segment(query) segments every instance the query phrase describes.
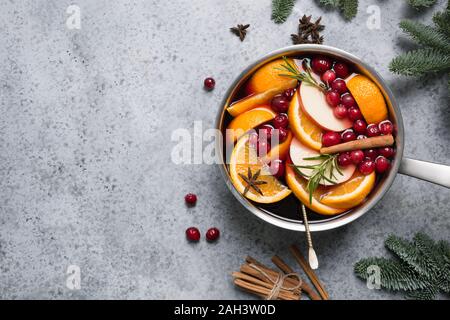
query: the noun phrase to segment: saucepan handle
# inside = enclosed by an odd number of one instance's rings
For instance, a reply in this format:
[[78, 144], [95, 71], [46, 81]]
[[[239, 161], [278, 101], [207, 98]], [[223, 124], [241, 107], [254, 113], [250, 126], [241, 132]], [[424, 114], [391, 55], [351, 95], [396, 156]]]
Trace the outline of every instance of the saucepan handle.
[[445, 187], [450, 188], [450, 166], [428, 162], [407, 158], [403, 158], [400, 165], [399, 173], [437, 184]]

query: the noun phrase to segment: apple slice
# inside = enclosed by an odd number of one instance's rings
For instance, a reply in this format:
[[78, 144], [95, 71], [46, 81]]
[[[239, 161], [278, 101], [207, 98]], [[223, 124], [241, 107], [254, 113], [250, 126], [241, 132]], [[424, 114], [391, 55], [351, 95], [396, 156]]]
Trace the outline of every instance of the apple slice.
[[[320, 156], [320, 153], [317, 151], [307, 147], [298, 140], [294, 138], [291, 143], [290, 150], [290, 157], [294, 165], [300, 166], [309, 165], [314, 165], [320, 163], [320, 160], [303, 160], [306, 158]], [[342, 174], [336, 171], [334, 172], [335, 176], [335, 179], [331, 179], [338, 184], [343, 183], [351, 178], [356, 169], [355, 165], [351, 164], [351, 165], [345, 167], [339, 168], [341, 170]], [[312, 169], [300, 169], [306, 176], [310, 176], [312, 172]], [[331, 182], [324, 180], [319, 183], [327, 186], [334, 185]], [[326, 173], [329, 178], [329, 171]], [[307, 177], [304, 178], [308, 179]]]

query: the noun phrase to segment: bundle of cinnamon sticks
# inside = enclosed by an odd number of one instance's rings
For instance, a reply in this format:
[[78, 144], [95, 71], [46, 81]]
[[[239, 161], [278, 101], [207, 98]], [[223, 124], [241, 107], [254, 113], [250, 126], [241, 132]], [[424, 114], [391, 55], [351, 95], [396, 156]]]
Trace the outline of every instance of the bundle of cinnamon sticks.
[[307, 283], [303, 279], [277, 255], [272, 257], [272, 261], [281, 271], [277, 271], [266, 266], [250, 256], [247, 257], [239, 272], [233, 272], [234, 282], [237, 286], [246, 291], [254, 294], [260, 297], [265, 298], [272, 297], [274, 288], [278, 284], [276, 295], [273, 299], [284, 300], [300, 300], [303, 292], [305, 292], [311, 300], [329, 300], [328, 294], [314, 272], [310, 267], [298, 248], [293, 244], [289, 250], [310, 280], [313, 285], [315, 290]]

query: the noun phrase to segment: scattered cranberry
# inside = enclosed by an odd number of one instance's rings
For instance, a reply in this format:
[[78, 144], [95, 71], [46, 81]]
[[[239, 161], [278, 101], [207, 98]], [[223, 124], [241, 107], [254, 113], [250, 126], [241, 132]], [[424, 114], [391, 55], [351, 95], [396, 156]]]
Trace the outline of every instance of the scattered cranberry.
[[342, 167], [345, 167], [351, 164], [352, 162], [352, 160], [349, 154], [350, 153], [340, 153], [337, 160], [338, 161], [338, 165]]
[[391, 147], [383, 147], [378, 149], [379, 154], [387, 158], [390, 158], [394, 156], [395, 152], [393, 148]]
[[278, 114], [273, 120], [273, 126], [277, 129], [281, 128], [285, 128], [287, 127], [289, 123], [287, 115], [282, 113], [283, 114]]
[[322, 56], [317, 56], [313, 58], [311, 62], [311, 66], [314, 71], [319, 74], [323, 74], [323, 73], [331, 68], [331, 61], [329, 58]]
[[340, 94], [347, 92], [347, 87], [345, 81], [341, 79], [335, 79], [331, 84], [331, 88], [336, 91]]
[[364, 152], [361, 150], [355, 150], [350, 152], [350, 157], [353, 163], [353, 164], [357, 165], [363, 161], [364, 159]]
[[341, 119], [342, 119], [348, 116], [347, 115], [348, 111], [346, 107], [341, 104], [339, 104], [334, 108], [333, 112], [336, 118]]
[[379, 127], [375, 124], [369, 124], [366, 129], [367, 136], [369, 137], [373, 137], [378, 136], [380, 135], [380, 131]]
[[287, 112], [287, 111], [289, 107], [289, 102], [288, 98], [283, 95], [277, 95], [272, 99], [271, 104], [272, 109], [276, 112], [281, 113]]
[[331, 90], [326, 93], [326, 100], [329, 105], [333, 107], [337, 106], [339, 103], [341, 98], [340, 97], [339, 93], [338, 93], [335, 91]]
[[218, 239], [220, 235], [220, 230], [214, 227], [209, 229], [208, 229], [206, 233], [206, 239], [209, 241], [214, 241]]
[[269, 168], [270, 172], [273, 176], [277, 178], [281, 178], [284, 176], [285, 170], [285, 166], [282, 160], [275, 160], [273, 161], [272, 161]]
[[357, 107], [350, 107], [348, 110], [348, 117], [351, 121], [355, 121], [363, 118], [362, 114], [359, 108]]
[[322, 136], [322, 145], [323, 147], [327, 147], [335, 145], [341, 143], [341, 137], [339, 133], [331, 131], [327, 132]]
[[366, 149], [364, 152], [365, 157], [373, 161], [377, 158], [378, 154], [378, 151], [375, 149]]
[[394, 128], [392, 122], [388, 120], [387, 120], [380, 122], [378, 127], [381, 133], [381, 134], [386, 135], [392, 134]]
[[353, 124], [353, 128], [356, 133], [361, 134], [362, 134], [366, 133], [366, 129], [367, 125], [365, 121], [360, 119], [357, 119]]
[[189, 241], [191, 241], [196, 242], [200, 240], [200, 231], [195, 227], [191, 227], [186, 230], [186, 236]]
[[185, 195], [185, 202], [191, 205], [194, 205], [195, 204], [197, 200], [197, 196], [196, 195], [192, 193], [189, 193]]
[[353, 96], [347, 93], [348, 94], [344, 94], [341, 98], [341, 103], [345, 106], [349, 108], [351, 107], [355, 107], [357, 106], [356, 102], [353, 97]]
[[321, 78], [323, 82], [329, 85], [336, 79], [336, 75], [334, 71], [332, 70], [328, 70], [324, 72]]
[[204, 80], [204, 88], [209, 91], [213, 90], [215, 86], [215, 80], [211, 77], [209, 77]]
[[390, 167], [390, 162], [383, 156], [378, 156], [375, 161], [376, 171], [379, 173], [383, 173], [387, 171]]
[[271, 125], [265, 124], [266, 125], [262, 125], [259, 129], [259, 136], [263, 137], [264, 138], [270, 140], [271, 136], [272, 136], [273, 128]]
[[358, 167], [359, 170], [362, 174], [367, 175], [371, 174], [375, 169], [375, 163], [373, 160], [369, 159], [366, 159], [360, 163]]
[[344, 131], [341, 136], [343, 142], [347, 142], [351, 141], [356, 140], [356, 135], [352, 129], [348, 129]]
[[271, 148], [271, 146], [269, 142], [267, 140], [265, 141], [262, 139], [261, 138], [258, 142], [257, 147], [257, 153], [260, 157], [263, 156], [267, 155]]
[[294, 88], [290, 88], [286, 90], [283, 94], [283, 96], [289, 100], [289, 101], [292, 100], [293, 97], [296, 91], [296, 89]]
[[287, 139], [288, 135], [288, 129], [282, 128], [280, 128], [275, 130], [278, 130], [278, 138], [280, 143], [284, 142]]
[[334, 66], [334, 70], [337, 76], [341, 78], [345, 78], [350, 74], [348, 66], [346, 64], [339, 62], [337, 62]]

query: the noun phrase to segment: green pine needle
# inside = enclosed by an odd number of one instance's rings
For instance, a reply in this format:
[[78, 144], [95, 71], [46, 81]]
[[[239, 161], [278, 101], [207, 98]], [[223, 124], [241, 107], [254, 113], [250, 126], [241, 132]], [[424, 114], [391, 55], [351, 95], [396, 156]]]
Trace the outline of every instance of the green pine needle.
[[320, 4], [334, 8], [339, 9], [343, 15], [345, 19], [350, 20], [354, 18], [356, 16], [358, 7], [358, 0], [319, 0]]
[[433, 72], [438, 72], [450, 69], [450, 55], [436, 49], [426, 48], [424, 49], [419, 49], [405, 53], [393, 59], [390, 64], [389, 67], [392, 72], [408, 76], [420, 76], [426, 73]]
[[450, 3], [449, 1], [447, 7], [445, 11], [436, 13], [433, 17], [433, 21], [436, 26], [441, 33], [448, 37], [450, 37]]
[[406, 297], [407, 299], [418, 300], [433, 300], [437, 294], [439, 290], [438, 288], [432, 285], [431, 286], [424, 289], [412, 291], [407, 293]]
[[436, 0], [408, 0], [407, 2], [413, 7], [418, 10], [423, 8], [427, 8], [431, 6], [436, 3]]
[[295, 0], [272, 0], [272, 17], [271, 17], [275, 22], [276, 23], [283, 23], [285, 22], [292, 11], [295, 3]]
[[450, 39], [439, 32], [436, 28], [429, 26], [425, 25], [421, 23], [409, 20], [404, 20], [400, 22], [400, 28], [406, 33], [410, 35], [413, 40], [422, 45], [431, 47], [449, 52], [450, 52]]

